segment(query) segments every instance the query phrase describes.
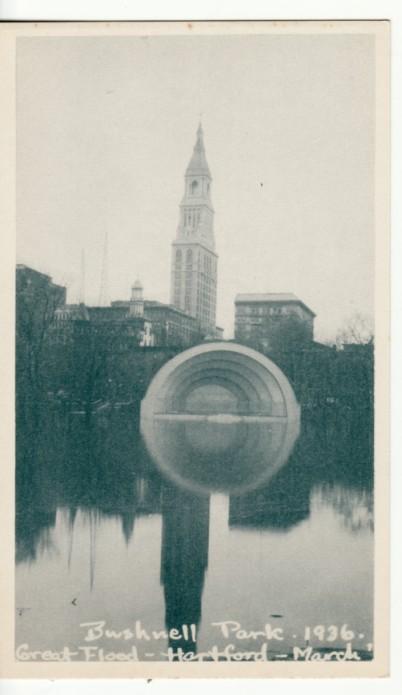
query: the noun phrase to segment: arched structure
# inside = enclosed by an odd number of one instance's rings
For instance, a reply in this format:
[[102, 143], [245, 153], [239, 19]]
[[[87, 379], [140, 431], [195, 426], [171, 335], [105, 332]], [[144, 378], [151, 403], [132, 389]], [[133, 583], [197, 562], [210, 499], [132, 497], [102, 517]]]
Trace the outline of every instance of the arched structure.
[[273, 362], [259, 352], [245, 346], [229, 342], [212, 342], [196, 346], [182, 352], [165, 364], [156, 375], [149, 386], [141, 407], [141, 416], [146, 418], [156, 415], [186, 413], [185, 405], [188, 395], [194, 390], [206, 384], [218, 384], [236, 396], [238, 403], [238, 414], [246, 416], [252, 415], [285, 417], [289, 420], [299, 419], [299, 407], [290, 384], [284, 374]]
[[245, 346], [229, 342], [212, 342], [196, 346], [179, 354], [163, 366], [152, 380], [141, 406], [141, 427], [148, 449], [158, 466], [179, 484], [204, 492], [219, 489], [238, 491], [254, 487], [272, 475], [287, 459], [299, 433], [300, 409], [288, 380], [276, 364], [260, 353]]

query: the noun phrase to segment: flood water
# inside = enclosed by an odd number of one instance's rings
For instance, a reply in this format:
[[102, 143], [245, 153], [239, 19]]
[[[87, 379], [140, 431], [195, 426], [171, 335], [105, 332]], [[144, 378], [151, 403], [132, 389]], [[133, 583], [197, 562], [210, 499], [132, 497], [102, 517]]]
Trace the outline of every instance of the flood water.
[[[222, 652], [230, 643], [237, 652], [257, 652], [267, 645], [267, 659], [293, 658], [293, 647], [310, 645], [319, 650], [343, 649], [349, 640], [362, 658], [372, 658], [373, 548], [372, 457], [369, 434], [363, 420], [332, 411], [309, 414], [291, 454], [278, 465], [275, 452], [282, 438], [279, 424], [233, 422], [210, 425], [200, 422], [162, 424], [165, 460], [180, 476], [166, 474], [153, 460], [140, 435], [138, 420], [129, 412], [111, 410], [90, 420], [50, 411], [33, 434], [20, 427], [17, 450], [16, 583], [16, 658], [29, 659], [32, 651], [52, 650], [55, 654], [68, 647], [74, 660], [124, 659], [163, 660], [176, 658], [180, 648], [194, 658], [226, 658]], [[269, 474], [260, 475], [265, 466], [276, 459]]]

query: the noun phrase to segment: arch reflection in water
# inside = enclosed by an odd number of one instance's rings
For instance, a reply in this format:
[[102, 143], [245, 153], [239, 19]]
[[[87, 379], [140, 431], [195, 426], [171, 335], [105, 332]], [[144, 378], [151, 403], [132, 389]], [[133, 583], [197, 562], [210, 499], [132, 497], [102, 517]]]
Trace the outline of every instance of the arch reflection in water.
[[262, 485], [287, 461], [300, 430], [300, 410], [290, 385], [285, 376], [273, 362], [254, 350], [232, 343], [211, 343], [192, 348], [175, 357], [160, 370], [151, 383], [141, 408], [141, 430], [150, 454], [157, 465], [176, 484], [198, 493], [217, 491], [238, 494]]

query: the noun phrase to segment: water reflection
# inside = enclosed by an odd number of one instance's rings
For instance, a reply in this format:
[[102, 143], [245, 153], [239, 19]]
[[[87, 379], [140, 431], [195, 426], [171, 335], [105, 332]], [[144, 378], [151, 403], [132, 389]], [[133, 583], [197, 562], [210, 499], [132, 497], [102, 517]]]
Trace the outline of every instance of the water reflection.
[[[209, 524], [210, 502], [209, 497], [199, 497], [171, 486], [164, 486], [162, 497], [162, 514], [163, 520], [161, 566], [161, 581], [164, 587], [165, 607], [165, 624], [168, 631], [175, 630], [181, 631], [183, 625], [193, 625], [197, 628], [201, 619], [201, 605], [205, 574], [208, 564]], [[185, 651], [196, 651], [196, 642], [190, 633], [187, 639], [169, 640], [169, 646], [175, 650], [180, 647]]]
[[345, 528], [352, 532], [356, 533], [367, 530], [373, 532], [374, 525], [373, 495], [371, 490], [361, 489], [346, 489], [339, 485], [331, 486], [325, 485], [316, 489], [313, 496], [315, 509], [319, 510], [323, 508], [332, 508], [340, 519]]
[[[139, 615], [145, 624], [169, 631], [193, 624], [197, 633], [179, 641], [167, 636], [166, 646], [193, 651], [215, 640], [210, 623], [218, 619], [249, 619], [251, 629], [273, 612], [286, 617], [292, 625], [321, 620], [355, 622], [367, 640], [371, 627], [372, 546], [368, 539], [372, 531], [372, 454], [367, 429], [348, 420], [344, 426], [325, 415], [326, 426], [316, 417], [305, 421], [299, 438], [287, 462], [274, 463], [265, 480], [268, 452], [274, 462], [283, 440], [283, 424], [272, 423], [263, 431], [259, 423], [225, 423], [205, 423], [160, 421], [158, 425], [168, 459], [182, 478], [196, 479], [198, 491], [177, 486], [158, 470], [145, 448], [131, 413], [112, 413], [106, 418], [84, 423], [79, 417], [66, 419], [48, 413], [33, 439], [19, 432], [17, 454], [16, 538], [17, 544], [17, 606], [29, 606], [32, 612], [17, 617], [17, 643], [28, 642], [32, 648], [41, 648], [36, 617], [43, 622], [43, 633], [61, 641], [59, 645], [80, 643], [79, 623], [107, 614], [113, 627], [122, 628]], [[332, 546], [345, 550], [337, 554], [337, 590], [334, 586], [335, 569], [330, 574], [328, 554], [312, 550], [317, 534], [327, 527]], [[298, 583], [294, 565], [297, 552], [304, 557], [306, 576], [323, 578], [317, 593]], [[40, 615], [38, 606], [50, 601], [55, 576], [68, 599], [62, 606], [56, 597], [51, 609]], [[210, 506], [215, 499], [202, 489], [226, 490], [229, 504]], [[241, 467], [245, 451], [253, 452], [251, 468]], [[238, 493], [257, 479], [265, 481], [257, 488]], [[151, 645], [157, 659], [162, 644]], [[76, 606], [70, 602], [77, 594], [80, 598]], [[118, 570], [110, 566], [114, 556]], [[62, 513], [67, 523], [60, 523]]]
[[280, 467], [286, 463], [298, 434], [299, 427], [298, 423], [288, 422], [286, 418], [232, 418], [226, 415], [225, 420], [194, 417], [194, 419], [167, 416], [142, 423], [142, 429], [148, 449], [153, 459], [162, 472], [178, 485], [197, 493], [225, 492], [238, 494], [260, 486], [268, 481]]

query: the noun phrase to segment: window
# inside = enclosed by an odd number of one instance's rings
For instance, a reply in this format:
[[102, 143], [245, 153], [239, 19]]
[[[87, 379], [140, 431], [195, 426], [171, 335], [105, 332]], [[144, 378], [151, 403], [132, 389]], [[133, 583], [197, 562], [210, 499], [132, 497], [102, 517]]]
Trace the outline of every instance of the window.
[[197, 194], [198, 186], [198, 182], [195, 180], [193, 180], [191, 184], [191, 194], [193, 195]]

